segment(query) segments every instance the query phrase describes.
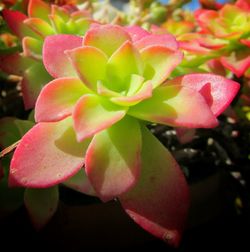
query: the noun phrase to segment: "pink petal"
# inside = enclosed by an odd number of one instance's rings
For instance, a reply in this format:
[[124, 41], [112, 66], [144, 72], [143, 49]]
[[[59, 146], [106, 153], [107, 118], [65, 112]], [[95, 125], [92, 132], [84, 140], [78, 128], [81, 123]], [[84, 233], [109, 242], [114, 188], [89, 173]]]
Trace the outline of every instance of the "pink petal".
[[86, 161], [85, 166], [86, 172], [98, 196], [104, 201], [109, 200], [129, 190], [136, 182], [138, 178], [140, 170], [140, 161], [141, 141], [140, 128], [139, 123], [134, 119], [128, 117], [109, 128], [95, 135], [86, 153]]
[[182, 52], [180, 51], [174, 51], [174, 52], [165, 47], [161, 46], [151, 46], [153, 47], [148, 47], [143, 50], [142, 50], [141, 54], [143, 61], [145, 64], [144, 75], [145, 79], [153, 81], [152, 82], [153, 87], [155, 87], [161, 84], [170, 74], [181, 61], [183, 56]]
[[24, 20], [28, 18], [27, 16], [22, 13], [18, 11], [8, 10], [9, 9], [4, 9], [2, 12], [4, 20], [6, 21], [8, 25], [12, 32], [20, 38], [21, 38], [26, 35], [25, 33], [25, 29], [26, 29], [24, 24], [23, 23]]
[[167, 82], [166, 81], [166, 85], [181, 85], [190, 88], [194, 89], [200, 92], [207, 102], [215, 116], [217, 116], [222, 113], [231, 102], [237, 93], [239, 89], [239, 84], [233, 81], [218, 75], [208, 74], [187, 74], [189, 75], [181, 76]]
[[[25, 108], [27, 109], [34, 108], [36, 100], [40, 92], [42, 87], [50, 81], [51, 81], [51, 76], [48, 74], [43, 65], [42, 62], [35, 61], [33, 60], [32, 64], [30, 64], [28, 68], [23, 72], [23, 79], [21, 83], [22, 92], [24, 101]], [[36, 77], [39, 76], [39, 78]]]
[[152, 234], [164, 240], [173, 246], [178, 246], [180, 242], [182, 232], [184, 228], [189, 206], [189, 198], [188, 187], [184, 177], [177, 163], [168, 151], [147, 129], [143, 128], [142, 131], [142, 166], [140, 178], [138, 182], [132, 190], [119, 197], [121, 203], [123, 207], [133, 220], [143, 228]]
[[107, 65], [107, 75], [109, 86], [110, 89], [118, 92], [123, 91], [128, 89], [128, 82], [132, 74], [137, 74], [141, 75], [143, 71], [143, 63], [139, 53], [135, 47], [134, 47], [130, 41], [126, 41], [110, 58]]
[[28, 188], [25, 190], [24, 197], [24, 202], [25, 206], [27, 209], [33, 225], [38, 230], [44, 227], [49, 221], [55, 213], [56, 212], [59, 201], [59, 193], [57, 185], [56, 187], [47, 188], [41, 189], [34, 189]]
[[67, 118], [62, 121], [54, 123], [40, 123], [33, 127], [29, 132], [25, 134], [14, 153], [11, 163], [10, 170], [9, 183], [11, 186], [20, 185], [25, 187], [38, 188], [44, 188], [52, 186], [64, 181], [78, 172], [83, 165], [85, 151], [89, 143], [89, 141], [78, 143], [72, 125], [72, 118]]
[[152, 92], [153, 90], [152, 85], [150, 81], [146, 81], [141, 88], [136, 94], [129, 96], [123, 96], [115, 97], [111, 98], [111, 101], [119, 105], [124, 106], [132, 106], [140, 102], [141, 101], [146, 99], [152, 96]]
[[85, 169], [80, 169], [80, 170], [78, 173], [71, 177], [63, 183], [66, 186], [76, 191], [92, 196], [96, 196], [96, 195], [95, 191], [90, 182], [84, 170]]
[[190, 128], [208, 128], [217, 126], [218, 123], [216, 118], [213, 114], [206, 102], [206, 101], [198, 91], [186, 87], [174, 85], [170, 86], [168, 85], [163, 87], [157, 88], [154, 92], [152, 97], [148, 99], [143, 101], [129, 109], [128, 114], [143, 120], [174, 126], [178, 126]]
[[150, 46], [162, 46], [174, 51], [178, 49], [178, 45], [176, 40], [174, 36], [170, 34], [163, 34], [161, 35], [153, 34], [144, 37], [135, 43], [135, 46], [140, 50]]
[[44, 20], [49, 22], [49, 20], [48, 16], [50, 13], [50, 8], [49, 4], [45, 3], [44, 1], [38, 0], [31, 0], [29, 1], [28, 10], [28, 15], [29, 17], [40, 18]]
[[109, 25], [103, 25], [93, 26], [85, 35], [83, 40], [83, 44], [86, 46], [92, 46], [97, 48], [104, 52], [107, 56], [111, 56], [124, 42], [128, 40], [131, 41], [131, 39], [129, 35], [122, 27], [115, 25], [111, 25], [107, 24]]
[[231, 71], [238, 77], [242, 76], [247, 70], [250, 66], [250, 50], [249, 48], [245, 48], [245, 49], [237, 51], [233, 51], [229, 56], [225, 56], [221, 57], [221, 62], [223, 65], [225, 67]]
[[45, 38], [43, 49], [43, 62], [45, 66], [45, 67], [52, 77], [56, 78], [61, 77], [72, 77], [76, 76], [76, 73], [67, 56], [64, 52], [67, 50], [73, 49], [77, 47], [80, 47], [82, 42], [82, 38], [74, 35], [52, 35], [54, 36], [49, 36]]
[[130, 36], [133, 42], [135, 42], [151, 34], [139, 26], [126, 26], [128, 27], [124, 27], [124, 30], [129, 33]]
[[77, 103], [73, 112], [74, 126], [77, 136], [78, 141], [82, 141], [84, 139], [92, 136], [100, 131], [105, 129], [109, 127], [120, 120], [125, 116], [126, 110], [112, 103], [97, 96], [89, 94], [90, 95], [84, 95]]
[[108, 60], [106, 55], [100, 50], [97, 48], [89, 46], [83, 46], [85, 47], [80, 47], [66, 52], [70, 59], [79, 76], [82, 80], [90, 89], [95, 90], [97, 89], [97, 82], [98, 80], [102, 80], [105, 78], [106, 70], [106, 65]]
[[40, 93], [36, 103], [35, 112], [35, 118], [36, 122], [51, 122], [61, 120], [72, 114], [73, 108], [80, 97], [84, 94], [88, 92], [87, 88], [83, 84], [78, 78], [64, 78], [56, 79], [52, 81], [44, 87]]

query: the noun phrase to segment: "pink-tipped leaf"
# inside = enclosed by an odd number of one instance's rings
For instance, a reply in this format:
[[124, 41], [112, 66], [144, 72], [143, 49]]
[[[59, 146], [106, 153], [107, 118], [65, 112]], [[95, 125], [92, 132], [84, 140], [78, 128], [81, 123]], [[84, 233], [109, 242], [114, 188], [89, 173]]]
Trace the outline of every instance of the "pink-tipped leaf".
[[145, 48], [141, 52], [142, 57], [144, 64], [145, 62], [145, 67], [143, 76], [147, 79], [152, 81], [153, 88], [159, 86], [162, 82], [166, 80], [166, 79], [178, 64], [181, 62], [183, 55], [181, 51], [173, 51], [168, 49], [168, 48], [161, 46], [153, 46]]
[[162, 239], [173, 246], [178, 246], [180, 242], [181, 236], [184, 228], [189, 206], [189, 190], [183, 174], [178, 165], [167, 149], [146, 129], [142, 128], [142, 165], [140, 178], [139, 180], [132, 190], [119, 197], [121, 204], [125, 210], [136, 223], [149, 232], [157, 237]]
[[68, 116], [72, 113], [74, 106], [81, 96], [89, 92], [85, 85], [77, 78], [72, 78], [66, 77], [64, 78], [59, 78], [52, 81], [45, 86], [42, 90], [37, 100], [35, 110], [35, 118], [36, 122], [51, 122], [61, 120]]
[[102, 25], [94, 26], [85, 34], [83, 41], [84, 46], [92, 46], [97, 48], [104, 52], [109, 58], [124, 42], [128, 40], [131, 41], [131, 39], [129, 35], [122, 27], [114, 25], [108, 25], [110, 24], [106, 25]]
[[238, 83], [218, 75], [210, 74], [187, 74], [189, 75], [182, 76], [166, 82], [166, 85], [181, 85], [190, 88], [194, 89], [200, 92], [202, 96], [206, 99], [207, 103], [210, 107], [214, 115], [217, 116], [222, 113], [231, 102], [237, 93], [240, 87]]
[[78, 141], [82, 141], [84, 139], [92, 136], [98, 132], [105, 129], [109, 127], [120, 120], [124, 117], [126, 112], [126, 108], [123, 108], [112, 103], [95, 95], [91, 94], [86, 94], [78, 101], [73, 112], [74, 126], [77, 136]]
[[72, 118], [69, 117], [59, 122], [51, 123], [40, 123], [35, 126], [28, 132], [24, 136], [14, 153], [11, 163], [10, 169], [9, 184], [12, 186], [19, 186], [35, 188], [44, 188], [53, 186], [66, 180], [77, 173], [83, 165], [85, 152], [88, 145], [89, 141], [78, 143], [73, 128]]
[[67, 51], [66, 53], [69, 57], [72, 63], [76, 70], [78, 75], [81, 79], [89, 88], [95, 91], [97, 88], [97, 82], [104, 79], [105, 78], [106, 70], [106, 66], [108, 59], [105, 53], [103, 53], [100, 49], [90, 46], [83, 46], [85, 47], [81, 47], [71, 50]]
[[141, 136], [139, 123], [134, 118], [126, 117], [115, 125], [95, 135], [86, 153], [85, 167], [87, 175], [95, 189], [98, 196], [104, 201], [110, 200], [119, 195], [129, 190], [137, 181], [140, 171]]
[[73, 67], [68, 57], [65, 53], [66, 50], [70, 50], [81, 46], [82, 42], [82, 38], [78, 36], [72, 35], [62, 34], [60, 35], [54, 35], [46, 37], [43, 48], [43, 62], [49, 74], [55, 78], [62, 77], [72, 77], [76, 76], [76, 72]]
[[160, 87], [156, 90], [154, 92], [152, 97], [148, 99], [143, 101], [136, 105], [130, 108], [131, 109], [127, 112], [131, 115], [143, 120], [159, 123], [174, 126], [178, 126], [192, 128], [208, 128], [217, 126], [218, 123], [216, 118], [213, 114], [206, 102], [206, 101], [198, 91], [182, 86], [173, 85], [169, 86]]

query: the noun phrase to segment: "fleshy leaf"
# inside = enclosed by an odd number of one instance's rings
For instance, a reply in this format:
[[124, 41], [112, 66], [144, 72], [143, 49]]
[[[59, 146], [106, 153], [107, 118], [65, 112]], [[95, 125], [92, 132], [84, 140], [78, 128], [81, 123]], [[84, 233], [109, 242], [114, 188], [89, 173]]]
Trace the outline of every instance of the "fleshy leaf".
[[44, 39], [47, 36], [55, 34], [51, 26], [46, 22], [39, 18], [29, 18], [25, 20], [24, 23], [25, 24], [28, 26], [36, 33]]
[[83, 165], [85, 151], [90, 141], [79, 142], [78, 144], [72, 124], [72, 118], [69, 117], [60, 122], [52, 123], [40, 123], [33, 127], [29, 132], [25, 134], [15, 151], [11, 163], [10, 169], [9, 184], [12, 186], [21, 186], [35, 188], [44, 188], [53, 186], [66, 180], [78, 172]]
[[24, 37], [22, 41], [23, 51], [23, 55], [26, 57], [30, 57], [34, 59], [41, 60], [42, 60], [42, 45], [43, 45], [42, 41], [39, 40], [31, 37]]
[[84, 94], [88, 92], [87, 88], [83, 84], [78, 78], [65, 78], [56, 79], [52, 81], [43, 88], [38, 98], [36, 103], [35, 114], [35, 118], [36, 122], [50, 122], [57, 121], [63, 119], [71, 114], [74, 106], [78, 99]]
[[0, 68], [5, 72], [9, 74], [22, 75], [24, 70], [29, 66], [32, 64], [33, 60], [26, 57], [24, 57], [18, 53], [13, 53], [15, 54], [1, 55], [0, 58]]
[[123, 28], [126, 30], [124, 31], [128, 32], [133, 42], [135, 42], [151, 34], [139, 26], [128, 26]]
[[134, 49], [134, 47], [130, 41], [127, 41], [111, 56], [108, 62], [107, 67], [107, 75], [110, 85], [109, 83], [109, 88], [115, 91], [123, 91], [128, 89], [128, 82], [132, 74], [137, 74], [141, 75], [143, 70], [143, 64], [139, 53], [135, 47]]
[[85, 194], [92, 196], [96, 196], [95, 190], [93, 188], [84, 170], [85, 169], [80, 169], [80, 170], [78, 173], [71, 177], [63, 183], [66, 186], [72, 189]]
[[24, 202], [27, 209], [33, 225], [38, 230], [45, 226], [52, 217], [54, 214], [56, 212], [59, 200], [59, 193], [58, 188], [56, 185], [55, 187], [40, 189], [34, 189], [28, 188], [25, 190], [24, 197]]
[[64, 52], [67, 50], [73, 49], [77, 47], [80, 47], [82, 43], [82, 38], [74, 35], [68, 35], [63, 34], [59, 35], [54, 35], [46, 37], [43, 48], [43, 62], [45, 66], [45, 67], [52, 77], [56, 78], [61, 77], [74, 77], [76, 76], [76, 72], [70, 62], [67, 55]]
[[79, 76], [82, 80], [90, 89], [95, 90], [97, 89], [97, 81], [99, 80], [103, 80], [105, 76], [106, 70], [106, 65], [108, 60], [106, 55], [100, 50], [97, 48], [89, 46], [86, 46], [78, 48], [68, 51], [66, 51], [66, 53], [70, 58]]
[[123, 118], [127, 110], [118, 106], [95, 95], [88, 94], [90, 95], [84, 95], [77, 103], [73, 112], [74, 126], [77, 136], [78, 141], [82, 141], [84, 139], [92, 136], [98, 132], [107, 128]]
[[15, 118], [13, 117], [4, 117], [0, 119], [0, 146], [1, 148], [5, 148], [16, 142], [20, 137], [19, 131], [18, 130], [15, 124]]
[[92, 46], [98, 48], [105, 53], [106, 53], [107, 56], [111, 56], [124, 42], [128, 40], [131, 41], [131, 39], [129, 35], [122, 27], [114, 25], [108, 25], [100, 25], [92, 27], [85, 35], [84, 39], [83, 40], [83, 44], [86, 46]]
[[162, 46], [174, 51], [178, 49], [178, 45], [176, 40], [174, 36], [170, 34], [163, 34], [159, 35], [155, 34], [151, 34], [142, 38], [142, 39], [136, 42], [135, 45], [139, 50], [141, 50], [147, 47], [152, 46]]
[[140, 128], [139, 124], [134, 118], [126, 117], [115, 125], [95, 135], [86, 153], [86, 161], [85, 166], [86, 172], [99, 197], [104, 201], [109, 200], [129, 190], [137, 181], [140, 171], [140, 162], [141, 140]]
[[182, 52], [178, 51], [173, 52], [165, 47], [161, 46], [151, 46], [153, 47], [148, 47], [141, 52], [142, 57], [143, 61], [145, 64], [144, 75], [145, 79], [150, 80], [152, 80], [152, 84], [154, 88], [155, 87], [159, 85], [169, 76], [172, 71], [181, 61], [183, 56]]
[[166, 82], [166, 85], [181, 85], [190, 88], [194, 89], [200, 92], [207, 102], [215, 116], [217, 116], [222, 113], [231, 102], [237, 93], [239, 89], [239, 84], [231, 80], [225, 78], [221, 76], [212, 74], [187, 74], [189, 75], [182, 76]]
[[250, 48], [244, 48], [243, 50], [233, 51], [229, 56], [225, 56], [221, 57], [221, 63], [227, 68], [231, 71], [238, 77], [242, 76], [246, 70], [250, 67]]
[[7, 23], [12, 32], [20, 38], [21, 38], [28, 34], [26, 34], [27, 30], [24, 25], [23, 22], [24, 20], [28, 18], [27, 16], [22, 13], [18, 11], [8, 10], [9, 9], [4, 9], [2, 12], [4, 19]]
[[152, 87], [151, 81], [148, 81], [144, 83], [141, 88], [135, 95], [127, 96], [123, 96], [115, 97], [111, 98], [111, 101], [119, 105], [124, 106], [131, 106], [136, 104], [143, 100], [144, 100], [152, 96], [152, 92], [153, 88]]
[[49, 20], [48, 16], [50, 13], [50, 6], [48, 4], [43, 1], [39, 0], [31, 0], [29, 1], [28, 10], [28, 15], [29, 17], [40, 18], [43, 20], [47, 21], [49, 24]]
[[170, 86], [159, 87], [157, 90], [155, 90], [152, 97], [148, 99], [143, 101], [129, 109], [128, 114], [132, 115], [143, 120], [174, 126], [178, 126], [190, 128], [208, 128], [217, 126], [218, 123], [216, 118], [213, 114], [206, 102], [206, 101], [199, 92], [194, 90], [190, 88], [174, 85]]
[[26, 109], [34, 108], [36, 100], [43, 86], [48, 83], [51, 79], [51, 77], [47, 72], [41, 62], [35, 61], [33, 60], [32, 64], [24, 71], [23, 75], [23, 79], [21, 84], [24, 103]]
[[171, 245], [178, 246], [187, 216], [189, 205], [189, 192], [187, 184], [183, 175], [178, 165], [167, 149], [146, 129], [142, 128], [142, 163], [141, 174], [138, 182], [132, 190], [125, 194], [119, 197], [121, 203], [123, 207], [133, 220], [143, 228], [152, 234], [164, 240]]

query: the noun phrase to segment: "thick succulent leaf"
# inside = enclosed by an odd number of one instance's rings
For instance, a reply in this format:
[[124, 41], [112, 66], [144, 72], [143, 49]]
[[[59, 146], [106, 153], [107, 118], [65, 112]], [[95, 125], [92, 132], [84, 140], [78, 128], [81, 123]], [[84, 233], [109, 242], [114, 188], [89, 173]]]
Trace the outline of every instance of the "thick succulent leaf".
[[[68, 31], [67, 22], [64, 21], [60, 16], [53, 14], [51, 15], [49, 15], [50, 21], [54, 30], [55, 30], [57, 34], [69, 34], [70, 32]], [[76, 35], [75, 32], [74, 34]]]
[[94, 26], [86, 33], [82, 43], [86, 46], [92, 46], [97, 48], [104, 52], [107, 56], [111, 56], [124, 42], [128, 40], [130, 41], [131, 39], [129, 35], [122, 27], [114, 25], [110, 25], [109, 24], [105, 25], [98, 25]]
[[105, 77], [106, 69], [106, 65], [108, 60], [106, 55], [102, 51], [97, 48], [89, 46], [83, 46], [85, 47], [80, 47], [72, 50], [66, 51], [66, 53], [69, 57], [72, 63], [78, 74], [78, 75], [82, 80], [90, 89], [95, 90], [97, 89], [97, 83], [99, 80], [103, 80]]
[[141, 50], [147, 47], [152, 46], [162, 46], [174, 51], [178, 49], [178, 45], [176, 40], [174, 36], [170, 34], [162, 34], [158, 35], [156, 34], [152, 34], [142, 38], [142, 39], [136, 42], [135, 45], [139, 50]]
[[123, 207], [133, 220], [143, 228], [152, 234], [164, 240], [174, 246], [178, 246], [187, 216], [189, 204], [189, 196], [188, 187], [184, 177], [178, 165], [167, 149], [146, 129], [142, 128], [142, 163], [141, 174], [138, 182], [132, 190], [119, 197], [121, 203]]
[[141, 102], [129, 109], [128, 114], [132, 115], [143, 120], [174, 126], [178, 126], [190, 128], [208, 128], [217, 126], [218, 123], [216, 118], [213, 114], [206, 102], [206, 101], [198, 91], [186, 87], [174, 85], [161, 87], [154, 91], [153, 96], [150, 98]]
[[237, 0], [235, 4], [237, 6], [246, 11], [250, 11], [250, 2], [246, 0]]
[[170, 74], [181, 61], [183, 56], [182, 52], [178, 51], [173, 52], [173, 51], [168, 49], [168, 48], [161, 46], [151, 46], [153, 47], [148, 47], [144, 49], [141, 53], [143, 61], [145, 64], [144, 75], [145, 79], [152, 80], [152, 84], [154, 88], [155, 87], [161, 84]]
[[124, 31], [128, 32], [133, 42], [135, 42], [149, 35], [150, 35], [150, 33], [139, 26], [128, 26], [123, 28], [126, 30]]
[[83, 166], [85, 151], [90, 141], [79, 142], [78, 144], [72, 124], [72, 118], [69, 117], [60, 122], [52, 123], [40, 123], [33, 127], [29, 132], [25, 134], [15, 151], [11, 163], [10, 169], [9, 184], [12, 186], [21, 186], [35, 188], [44, 188], [53, 186], [66, 180], [78, 172], [81, 168]]
[[115, 125], [95, 135], [87, 151], [86, 155], [85, 170], [98, 196], [104, 201], [109, 200], [129, 190], [137, 181], [140, 171], [141, 136], [139, 123], [134, 118], [126, 117]]
[[250, 47], [250, 38], [246, 39], [241, 39], [240, 42], [248, 47]]
[[124, 106], [131, 106], [136, 104], [143, 100], [144, 100], [152, 96], [152, 92], [153, 88], [151, 82], [152, 81], [148, 81], [146, 82], [145, 82], [136, 94], [129, 96], [125, 96], [113, 97], [112, 96], [111, 101], [119, 105]]
[[221, 62], [224, 66], [225, 67], [231, 71], [238, 77], [242, 76], [246, 70], [250, 67], [250, 48], [244, 48], [243, 50], [233, 51], [229, 56], [225, 56], [221, 57]]
[[194, 138], [196, 131], [195, 129], [185, 128], [179, 127], [175, 129], [176, 131], [176, 135], [178, 139], [181, 144], [185, 144], [191, 142]]
[[110, 89], [105, 85], [104, 86], [104, 82], [99, 80], [98, 82], [97, 80], [97, 93], [102, 96], [111, 97], [115, 97], [120, 96], [120, 93], [114, 91]]
[[35, 110], [35, 118], [36, 122], [51, 122], [61, 120], [70, 115], [71, 115], [74, 106], [80, 97], [84, 94], [88, 93], [88, 89], [84, 85], [78, 78], [70, 78], [64, 77], [66, 78], [62, 78], [56, 79], [52, 81], [43, 88], [37, 100]]
[[29, 27], [43, 39], [47, 36], [52, 35], [55, 33], [51, 26], [46, 22], [43, 20], [39, 18], [35, 17], [36, 18], [29, 18], [24, 21], [24, 25], [25, 24]]
[[29, 17], [40, 18], [45, 21], [49, 22], [49, 20], [48, 16], [50, 13], [50, 6], [48, 4], [41, 0], [31, 0], [29, 1], [28, 10], [28, 15]]
[[8, 10], [9, 9], [4, 9], [2, 12], [4, 20], [7, 22], [8, 26], [14, 34], [18, 36], [20, 38], [25, 37], [23, 36], [27, 35], [27, 29], [23, 23], [24, 20], [28, 18], [27, 16], [22, 13], [18, 11]]
[[132, 74], [130, 78], [128, 91], [127, 91], [126, 95], [129, 96], [131, 96], [137, 93], [140, 89], [144, 83], [144, 77], [143, 77], [139, 75]]
[[0, 119], [0, 147], [4, 149], [5, 148], [16, 142], [20, 137], [19, 131], [15, 123], [15, 118], [13, 117], [4, 117]]
[[35, 228], [39, 230], [47, 224], [54, 214], [56, 212], [59, 201], [59, 194], [58, 187], [56, 186], [54, 187], [47, 188], [41, 189], [36, 189], [28, 188], [25, 190], [24, 197], [24, 203], [26, 208], [27, 208], [31, 221]]
[[23, 57], [21, 54], [17, 53], [13, 53], [15, 54], [1, 55], [0, 56], [0, 69], [9, 74], [22, 75], [24, 70], [29, 66], [32, 64], [33, 60], [26, 57]]
[[24, 37], [22, 41], [23, 53], [23, 54], [25, 57], [29, 57], [39, 61], [42, 60], [42, 50], [43, 42], [35, 38], [29, 37]]
[[51, 8], [51, 15], [55, 15], [60, 17], [64, 22], [68, 22], [70, 18], [70, 14], [69, 11], [68, 11], [64, 8], [60, 7], [56, 5], [52, 5]]
[[109, 127], [124, 117], [126, 112], [126, 109], [116, 105], [95, 95], [90, 94], [88, 95], [84, 95], [77, 103], [73, 112], [74, 126], [77, 136], [78, 141], [82, 141], [84, 139], [92, 136], [98, 132], [105, 129]]
[[21, 84], [24, 103], [26, 109], [34, 108], [36, 100], [41, 90], [44, 85], [51, 81], [51, 77], [47, 72], [41, 62], [33, 61], [28, 68], [24, 71], [23, 75], [23, 79]]
[[136, 48], [134, 47], [130, 41], [127, 41], [111, 56], [108, 62], [107, 67], [107, 76], [109, 83], [110, 90], [111, 89], [117, 91], [127, 91], [129, 87], [129, 82], [128, 82], [130, 79], [132, 74], [137, 74], [141, 75], [143, 70], [143, 63], [141, 59], [140, 55]]
[[46, 37], [43, 48], [43, 62], [45, 66], [45, 67], [52, 77], [56, 78], [61, 77], [72, 77], [76, 76], [76, 72], [71, 64], [69, 59], [65, 52], [67, 50], [73, 49], [77, 47], [80, 47], [82, 43], [82, 38], [74, 35], [68, 35], [63, 34], [59, 35], [54, 35]]
[[71, 177], [63, 183], [66, 186], [76, 191], [92, 196], [96, 196], [95, 190], [94, 189], [89, 180], [89, 179], [86, 174], [84, 169], [80, 169], [80, 170], [78, 173]]
[[[1, 222], [5, 216], [8, 216], [13, 212], [20, 208], [23, 204], [23, 195], [24, 191], [23, 188], [12, 188], [10, 189], [8, 185], [8, 179], [7, 172], [4, 172], [4, 176], [0, 181], [0, 216]], [[9, 169], [9, 164], [8, 160], [6, 163], [6, 158], [2, 159], [0, 164], [0, 169], [6, 170]], [[2, 163], [3, 167], [1, 167]]]
[[181, 85], [190, 88], [194, 89], [200, 92], [202, 96], [206, 99], [207, 103], [210, 107], [215, 116], [217, 116], [223, 112], [231, 102], [237, 93], [240, 87], [238, 83], [218, 75], [210, 74], [187, 74], [189, 75], [181, 76], [167, 82], [166, 81], [166, 85]]

